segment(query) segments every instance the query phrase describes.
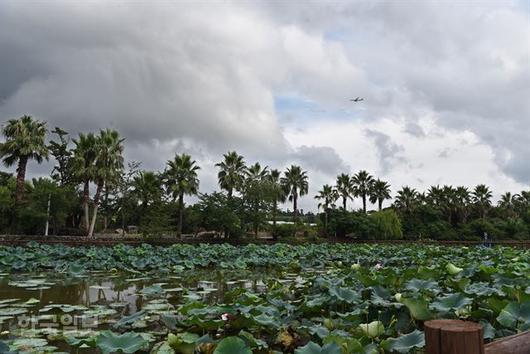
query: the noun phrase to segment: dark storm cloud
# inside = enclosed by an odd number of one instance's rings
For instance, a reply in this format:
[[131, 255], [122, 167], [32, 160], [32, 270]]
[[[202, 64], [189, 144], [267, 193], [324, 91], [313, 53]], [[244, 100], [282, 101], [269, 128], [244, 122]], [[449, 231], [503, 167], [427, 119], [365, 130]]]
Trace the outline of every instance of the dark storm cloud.
[[[492, 148], [500, 173], [505, 173], [522, 183], [530, 184], [530, 150], [526, 135], [530, 129], [530, 37], [529, 15], [518, 2], [490, 1], [444, 3], [428, 1], [410, 3], [369, 1], [317, 2], [245, 2], [177, 3], [65, 2], [26, 2], [0, 1], [0, 121], [28, 113], [48, 121], [50, 128], [60, 126], [73, 133], [111, 127], [118, 129], [127, 139], [128, 159], [147, 159], [146, 166], [162, 166], [178, 150], [191, 151], [206, 163], [218, 161], [223, 152], [235, 149], [251, 159], [284, 166], [294, 161], [324, 173], [335, 174], [346, 167], [343, 156], [315, 141], [302, 142], [298, 150], [286, 141], [276, 118], [274, 96], [292, 93], [332, 111], [350, 111], [364, 124], [383, 119], [402, 121], [400, 130], [429, 142], [429, 136], [418, 122], [426, 117], [445, 129], [472, 132]], [[392, 132], [372, 129], [366, 133], [375, 142], [382, 170], [400, 169], [400, 149]], [[352, 94], [366, 97], [365, 102], [352, 108], [347, 99]], [[300, 125], [312, 125], [309, 118]]]

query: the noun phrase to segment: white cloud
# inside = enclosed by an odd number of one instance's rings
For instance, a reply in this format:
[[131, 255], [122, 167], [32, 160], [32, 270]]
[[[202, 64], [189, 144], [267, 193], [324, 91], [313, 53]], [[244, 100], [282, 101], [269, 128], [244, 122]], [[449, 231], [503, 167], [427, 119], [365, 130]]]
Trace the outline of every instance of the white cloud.
[[[528, 13], [515, 2], [440, 3], [427, 1], [411, 5], [398, 2], [286, 2], [161, 3], [55, 2], [27, 3], [7, 0], [0, 4], [0, 116], [2, 120], [29, 113], [74, 133], [108, 127], [117, 128], [127, 139], [127, 158], [144, 161], [144, 167], [158, 169], [176, 152], [191, 152], [203, 167], [201, 190], [210, 191], [216, 187], [214, 163], [228, 150], [238, 150], [249, 162], [260, 161], [273, 167], [284, 167], [292, 163], [304, 164], [310, 173], [311, 196], [301, 199], [305, 209], [314, 208], [313, 194], [323, 183], [334, 183], [333, 175], [342, 169], [365, 169], [382, 175], [394, 185], [410, 184], [421, 188], [434, 183], [475, 184], [483, 181], [499, 191], [527, 188], [530, 183], [530, 150], [526, 135], [530, 128], [530, 22]], [[283, 95], [293, 95], [321, 107], [320, 119], [304, 116], [304, 110], [291, 107], [288, 114], [295, 119], [279, 124], [274, 98]], [[362, 104], [351, 104], [349, 97], [364, 96]], [[49, 167], [29, 165], [38, 174]]]

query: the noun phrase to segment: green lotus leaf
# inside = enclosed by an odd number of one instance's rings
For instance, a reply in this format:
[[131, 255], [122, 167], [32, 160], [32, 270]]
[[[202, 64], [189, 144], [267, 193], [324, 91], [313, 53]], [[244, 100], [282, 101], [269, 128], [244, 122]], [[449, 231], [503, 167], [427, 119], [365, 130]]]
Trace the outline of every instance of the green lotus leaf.
[[501, 290], [497, 288], [493, 287], [492, 287], [486, 282], [475, 282], [477, 283], [472, 283], [467, 286], [464, 290], [464, 292], [471, 295], [482, 296], [489, 296], [487, 297], [494, 295], [503, 296], [506, 294]]
[[311, 341], [305, 345], [295, 350], [294, 354], [341, 354], [341, 348], [334, 342], [326, 344], [322, 347], [315, 343]]
[[46, 339], [38, 338], [21, 338], [13, 341], [12, 346], [13, 347], [18, 350], [24, 351], [28, 351], [28, 349], [35, 348], [40, 348], [48, 345], [48, 343]]
[[153, 349], [151, 351], [152, 354], [175, 354], [175, 352], [169, 345], [166, 341], [162, 341], [164, 342], [160, 342], [154, 345]]
[[343, 353], [355, 353], [363, 351], [363, 347], [360, 341], [354, 338], [348, 336], [332, 334], [323, 339], [323, 344], [334, 343], [338, 345]]
[[451, 275], [455, 275], [463, 271], [463, 268], [460, 268], [451, 263], [448, 263], [446, 266], [446, 271]]
[[412, 318], [419, 320], [428, 320], [433, 318], [433, 314], [429, 309], [428, 302], [422, 299], [417, 299], [401, 297], [401, 303], [405, 305], [409, 311]]
[[239, 333], [239, 337], [243, 338], [249, 347], [254, 348], [256, 348], [260, 350], [266, 349], [268, 348], [268, 344], [263, 340], [255, 338], [252, 334], [246, 331], [242, 330]]
[[408, 334], [400, 336], [396, 338], [391, 338], [383, 341], [382, 346], [385, 350], [392, 351], [400, 353], [409, 353], [412, 349], [417, 348], [421, 348], [425, 346], [425, 340], [424, 333], [418, 330], [416, 330]]
[[419, 279], [414, 278], [410, 280], [405, 284], [405, 288], [413, 292], [429, 291], [432, 292], [437, 293], [440, 291], [439, 287], [438, 282]]
[[119, 353], [133, 353], [140, 350], [145, 347], [148, 342], [140, 334], [132, 332], [127, 332], [120, 335], [109, 331], [102, 331], [96, 338], [96, 344], [99, 349], [105, 354], [118, 352]]
[[252, 354], [252, 352], [243, 339], [238, 337], [232, 336], [231, 337], [227, 337], [221, 340], [218, 345], [217, 345], [213, 354]]
[[339, 301], [345, 302], [351, 304], [359, 302], [361, 299], [359, 293], [353, 290], [348, 288], [338, 287], [331, 287], [329, 290], [329, 294], [333, 297], [334, 297]]
[[159, 295], [164, 293], [166, 291], [159, 285], [151, 285], [153, 286], [146, 287], [139, 291], [141, 292], [138, 292], [142, 295], [149, 295], [147, 296], [154, 295]]
[[122, 318], [112, 326], [115, 328], [119, 328], [124, 326], [133, 324], [136, 321], [144, 317], [146, 313], [146, 311], [145, 310], [141, 310], [129, 316], [122, 317]]
[[448, 313], [448, 312], [460, 310], [469, 305], [473, 303], [473, 299], [466, 297], [460, 293], [454, 293], [456, 294], [451, 294], [447, 296], [439, 298], [432, 303], [431, 307], [439, 312], [444, 313]]
[[167, 342], [170, 347], [174, 349], [177, 353], [186, 354], [193, 354], [196, 346], [196, 343], [199, 338], [197, 334], [186, 332], [182, 333], [176, 334], [169, 333]]
[[522, 303], [511, 302], [504, 308], [502, 310], [497, 318], [498, 322], [505, 327], [513, 329], [526, 330], [530, 329], [530, 301]]

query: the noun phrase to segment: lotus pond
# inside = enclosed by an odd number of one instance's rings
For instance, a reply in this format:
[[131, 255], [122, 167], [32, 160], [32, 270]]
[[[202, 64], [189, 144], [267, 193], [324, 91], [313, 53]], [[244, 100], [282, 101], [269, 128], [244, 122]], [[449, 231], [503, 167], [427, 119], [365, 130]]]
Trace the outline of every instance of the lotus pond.
[[434, 318], [459, 318], [482, 322], [486, 341], [530, 329], [530, 250], [510, 248], [325, 244], [296, 246], [281, 244], [270, 246], [191, 245], [155, 246], [75, 247], [40, 245], [33, 243], [23, 247], [0, 247], [0, 352], [46, 353], [51, 352], [108, 353], [119, 352], [247, 354], [252, 353], [421, 353], [424, 346], [423, 321]]

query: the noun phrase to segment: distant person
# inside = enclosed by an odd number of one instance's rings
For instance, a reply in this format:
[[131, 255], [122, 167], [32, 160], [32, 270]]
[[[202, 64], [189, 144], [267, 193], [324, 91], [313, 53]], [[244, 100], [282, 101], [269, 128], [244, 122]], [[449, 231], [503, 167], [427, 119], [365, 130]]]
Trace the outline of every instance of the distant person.
[[484, 232], [483, 236], [484, 240], [484, 245], [485, 247], [489, 247], [492, 245], [489, 242], [489, 236], [487, 232]]

